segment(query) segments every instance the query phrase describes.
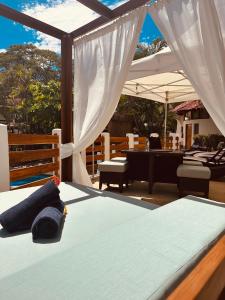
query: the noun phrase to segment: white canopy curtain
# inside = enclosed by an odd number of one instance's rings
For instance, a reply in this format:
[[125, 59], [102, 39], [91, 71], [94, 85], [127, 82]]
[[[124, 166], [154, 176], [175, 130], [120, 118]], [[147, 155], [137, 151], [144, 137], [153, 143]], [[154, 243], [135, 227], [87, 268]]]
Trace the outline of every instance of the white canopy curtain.
[[209, 113], [220, 131], [225, 135], [225, 46], [224, 42], [225, 34], [225, 1], [221, 0], [163, 0], [158, 2], [148, 9], [150, 13], [166, 40], [169, 46], [176, 56], [185, 73], [188, 77]]
[[[142, 7], [116, 20], [109, 25], [102, 28], [98, 31], [92, 33], [79, 39], [74, 41], [74, 121], [73, 125], [74, 129], [73, 160], [73, 181], [80, 184], [91, 186], [91, 181], [81, 157], [80, 152], [90, 146], [98, 136], [104, 129], [110, 120], [117, 106], [121, 93], [135, 50], [138, 41], [138, 37], [146, 14], [146, 7]], [[63, 147], [67, 149], [65, 157], [71, 154], [70, 144]]]

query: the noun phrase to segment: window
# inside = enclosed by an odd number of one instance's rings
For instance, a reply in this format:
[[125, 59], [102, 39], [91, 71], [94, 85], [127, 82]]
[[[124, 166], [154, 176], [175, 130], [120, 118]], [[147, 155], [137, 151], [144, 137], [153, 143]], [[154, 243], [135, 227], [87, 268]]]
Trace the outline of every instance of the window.
[[199, 123], [195, 123], [194, 126], [194, 135], [200, 134], [199, 133]]

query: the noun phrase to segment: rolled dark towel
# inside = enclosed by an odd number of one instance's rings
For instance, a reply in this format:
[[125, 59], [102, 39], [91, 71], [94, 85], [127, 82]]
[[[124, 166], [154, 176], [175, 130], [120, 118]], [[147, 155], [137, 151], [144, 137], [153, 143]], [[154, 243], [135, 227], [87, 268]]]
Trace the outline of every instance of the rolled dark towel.
[[35, 218], [42, 209], [48, 206], [55, 205], [60, 201], [59, 195], [60, 191], [53, 181], [48, 181], [47, 183], [33, 193], [27, 198], [18, 204], [12, 207], [0, 215], [0, 223], [7, 231], [11, 233], [19, 231], [26, 230], [30, 229]]
[[40, 239], [44, 239], [55, 238], [58, 234], [62, 224], [64, 217], [63, 213], [56, 208], [54, 207], [46, 207], [37, 215], [32, 225], [31, 229], [33, 237], [33, 240]]
[[59, 200], [56, 201], [51, 203], [51, 205], [49, 205], [49, 206], [57, 208], [61, 213], [64, 213], [64, 210], [65, 206], [63, 201]]

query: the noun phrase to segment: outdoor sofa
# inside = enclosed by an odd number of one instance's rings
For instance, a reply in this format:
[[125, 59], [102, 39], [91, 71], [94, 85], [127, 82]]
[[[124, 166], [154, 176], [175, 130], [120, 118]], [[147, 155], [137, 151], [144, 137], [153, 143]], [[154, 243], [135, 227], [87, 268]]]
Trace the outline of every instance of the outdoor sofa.
[[[68, 213], [61, 236], [51, 242], [41, 243], [32, 242], [31, 233], [22, 233], [14, 235], [8, 235], [4, 230], [0, 230], [1, 267], [0, 278], [1, 299], [46, 299], [50, 300], [65, 299], [105, 299], [137, 300], [146, 299], [216, 299], [225, 285], [225, 205], [204, 199], [189, 196], [178, 200], [162, 207], [158, 206], [119, 195], [82, 186], [60, 183], [61, 198], [66, 204]], [[0, 193], [0, 213], [27, 197], [36, 187]]]

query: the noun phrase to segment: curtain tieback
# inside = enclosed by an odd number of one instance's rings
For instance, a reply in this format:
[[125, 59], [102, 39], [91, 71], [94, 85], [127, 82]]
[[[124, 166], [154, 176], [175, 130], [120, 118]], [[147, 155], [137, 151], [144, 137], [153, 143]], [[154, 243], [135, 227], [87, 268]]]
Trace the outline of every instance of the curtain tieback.
[[64, 159], [71, 156], [75, 154], [75, 155], [80, 153], [80, 150], [77, 148], [76, 148], [74, 143], [68, 143], [66, 144], [62, 144], [61, 147], [61, 159]]

